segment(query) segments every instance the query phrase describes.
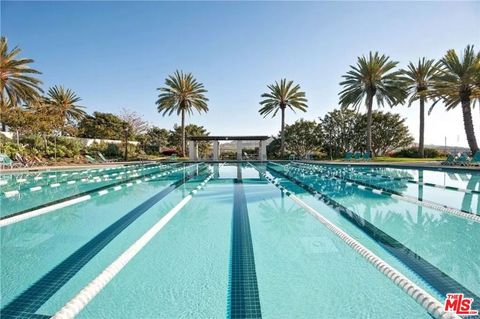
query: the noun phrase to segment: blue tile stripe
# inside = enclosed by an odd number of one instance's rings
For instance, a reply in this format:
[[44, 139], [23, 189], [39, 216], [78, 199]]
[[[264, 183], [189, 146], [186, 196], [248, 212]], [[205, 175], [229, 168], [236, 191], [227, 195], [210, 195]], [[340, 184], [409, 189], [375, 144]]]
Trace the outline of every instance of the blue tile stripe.
[[[162, 199], [174, 190], [185, 183], [192, 178], [197, 176], [197, 171], [179, 179], [133, 209], [93, 238], [64, 260], [3, 308], [0, 312], [0, 318], [24, 318], [22, 314], [29, 313], [34, 313], [52, 296], [89, 262], [94, 257], [106, 246], [131, 224]], [[198, 172], [198, 175], [206, 171], [208, 167], [204, 166]]]
[[234, 179], [234, 199], [232, 223], [231, 251], [230, 262], [229, 285], [227, 308], [227, 318], [262, 318], [258, 287], [255, 266], [253, 247], [252, 242], [249, 222], [246, 198], [243, 187], [242, 180]]
[[[0, 220], [6, 219], [24, 214], [46, 207], [59, 203], [77, 198], [107, 189], [139, 179], [154, 175], [163, 170], [159, 170], [146, 174], [132, 177], [113, 183], [99, 187], [70, 196], [65, 197], [46, 203], [14, 213], [0, 217]], [[166, 170], [167, 173], [170, 169]]]
[[421, 277], [432, 287], [439, 292], [443, 297], [448, 293], [462, 293], [466, 296], [474, 299], [473, 309], [480, 309], [480, 298], [471, 291], [411, 250], [407, 247], [353, 211], [345, 207], [323, 193], [319, 192], [313, 187], [306, 184], [297, 178], [284, 173], [275, 169], [272, 165], [268, 165], [268, 169], [269, 173], [276, 177], [283, 177], [304, 189], [333, 209], [374, 240], [392, 255]]

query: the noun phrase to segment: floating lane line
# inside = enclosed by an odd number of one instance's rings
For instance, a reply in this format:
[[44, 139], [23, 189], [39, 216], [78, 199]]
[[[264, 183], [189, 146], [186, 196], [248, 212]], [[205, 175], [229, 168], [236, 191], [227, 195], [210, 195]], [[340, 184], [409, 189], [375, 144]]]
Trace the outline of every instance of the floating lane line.
[[[354, 180], [346, 177], [342, 177], [338, 175], [329, 176], [321, 175], [322, 178], [333, 180], [337, 180], [341, 183], [343, 183], [348, 186], [355, 187], [362, 190], [369, 191], [373, 193], [390, 197], [398, 200], [402, 200], [411, 203], [429, 208], [446, 213], [465, 219], [480, 223], [480, 215], [466, 211], [461, 210], [444, 205], [443, 205], [426, 200], [420, 200], [411, 196], [405, 195], [399, 192], [389, 190], [389, 189], [378, 187], [367, 183]], [[294, 168], [294, 170], [310, 170], [316, 172], [315, 169], [305, 168]]]
[[[388, 278], [392, 282], [406, 293], [431, 315], [435, 318], [440, 319], [454, 318], [461, 319], [454, 314], [444, 311], [443, 304], [434, 297], [417, 285], [396, 269], [357, 241], [331, 222], [317, 211], [304, 202], [291, 192], [287, 192], [282, 186], [281, 190], [299, 206], [308, 212], [328, 229], [364, 258], [369, 263]], [[278, 182], [259, 171], [259, 173], [271, 183], [278, 187]]]
[[[88, 200], [94, 197], [95, 193], [101, 196], [111, 192], [114, 192], [122, 189], [122, 185], [109, 185], [105, 186], [74, 195], [69, 198], [58, 200], [60, 201], [45, 205], [8, 215], [0, 218], [0, 228], [12, 224], [47, 213]], [[132, 178], [133, 179], [143, 178], [144, 182], [159, 177], [172, 174], [183, 169], [183, 167], [160, 173], [154, 173]], [[131, 180], [125, 180], [117, 183], [122, 184], [129, 182]], [[197, 164], [193, 164], [185, 168], [188, 169]], [[137, 184], [143, 182], [137, 180]], [[146, 177], [151, 176], [153, 177]]]
[[[428, 284], [442, 295], [444, 296], [451, 291], [460, 292], [469, 297], [474, 298], [473, 309], [480, 308], [480, 297], [465, 287], [420, 256], [406, 246], [353, 211], [345, 207], [328, 196], [315, 190], [314, 188], [296, 179], [274, 169], [270, 168], [270, 170], [301, 187], [308, 192], [334, 210], [375, 241], [394, 257], [413, 271]], [[285, 187], [280, 185], [279, 180], [275, 179], [273, 183], [281, 189]], [[284, 190], [288, 196], [288, 191]]]
[[106, 268], [92, 281], [86, 286], [74, 297], [61, 308], [52, 318], [57, 319], [66, 319], [73, 318], [82, 311], [97, 294], [130, 262], [151, 240], [192, 198], [200, 190], [204, 187], [213, 176], [211, 173], [195, 190], [193, 190], [165, 215], [153, 226]]
[[75, 179], [62, 181], [49, 184], [39, 185], [33, 187], [19, 188], [20, 193], [15, 193], [14, 195], [10, 195], [10, 192], [5, 192], [1, 193], [6, 197], [11, 197], [19, 194], [25, 191], [37, 191], [41, 189], [50, 187], [52, 188], [57, 187], [61, 185], [70, 185], [76, 183], [77, 181], [86, 182], [92, 181], [97, 182], [113, 180], [109, 177], [120, 176], [116, 178], [118, 180], [123, 178], [122, 175], [128, 175], [133, 176], [131, 175], [136, 174], [139, 172], [147, 171], [159, 168], [168, 167], [176, 167], [172, 165], [159, 164], [161, 165], [150, 166], [138, 169], [129, 170], [123, 171], [119, 173], [117, 172], [109, 174], [104, 174], [102, 177], [105, 179], [103, 181], [100, 176], [96, 175], [84, 177], [80, 177]]

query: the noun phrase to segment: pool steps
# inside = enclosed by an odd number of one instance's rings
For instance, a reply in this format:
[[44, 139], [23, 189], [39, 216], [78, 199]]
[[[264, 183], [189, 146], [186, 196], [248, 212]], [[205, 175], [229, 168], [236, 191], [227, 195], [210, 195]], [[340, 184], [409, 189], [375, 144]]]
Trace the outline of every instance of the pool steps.
[[[12, 224], [47, 213], [88, 200], [97, 196], [102, 196], [108, 193], [117, 191], [129, 186], [116, 185], [116, 186], [107, 185], [106, 188], [101, 190], [95, 189], [85, 192], [86, 195], [80, 196], [74, 195], [75, 198], [63, 200], [57, 203], [31, 210], [27, 210], [26, 212], [17, 213], [5, 216], [0, 219], [0, 228]], [[136, 184], [149, 181], [155, 178], [166, 176], [182, 170], [190, 168], [198, 164], [193, 164], [184, 168], [183, 167], [159, 173], [154, 173], [136, 177], [132, 177], [136, 180]], [[127, 181], [122, 181], [121, 183], [127, 184]]]
[[52, 318], [57, 319], [66, 319], [73, 318], [84, 309], [93, 298], [124, 268], [150, 241], [193, 197], [199, 191], [204, 188], [210, 179], [214, 177], [212, 172], [208, 177], [193, 190], [165, 215], [153, 226], [145, 233], [132, 245], [125, 251], [99, 275], [79, 292], [79, 293], [63, 306]]
[[301, 200], [292, 192], [282, 186], [274, 179], [259, 171], [260, 175], [265, 178], [271, 183], [283, 192], [298, 205], [308, 212], [319, 221], [328, 229], [341, 239], [358, 253], [396, 285], [411, 297], [431, 315], [437, 319], [461, 318], [454, 314], [444, 311], [443, 304], [434, 297], [410, 280], [400, 272], [390, 265], [367, 248], [354, 239], [341, 229], [335, 225], [317, 211]]
[[[430, 201], [424, 200], [419, 200], [413, 197], [403, 194], [399, 192], [395, 192], [369, 184], [340, 176], [338, 175], [329, 176], [322, 176], [322, 178], [336, 180], [349, 186], [368, 191], [370, 191], [375, 194], [388, 196], [395, 199], [405, 201], [443, 212], [479, 223], [480, 223], [480, 215], [461, 210], [444, 205], [438, 204]], [[299, 168], [295, 167], [293, 168], [299, 170], [319, 171], [315, 169], [317, 168], [303, 167]]]

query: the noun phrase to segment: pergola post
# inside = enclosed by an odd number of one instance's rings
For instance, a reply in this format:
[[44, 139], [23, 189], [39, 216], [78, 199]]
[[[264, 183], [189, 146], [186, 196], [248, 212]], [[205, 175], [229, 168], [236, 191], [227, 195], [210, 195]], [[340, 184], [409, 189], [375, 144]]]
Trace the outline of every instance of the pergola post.
[[259, 160], [264, 161], [268, 160], [267, 159], [266, 142], [267, 141], [261, 140], [259, 142]]
[[212, 158], [214, 161], [218, 161], [219, 157], [219, 141], [217, 140], [215, 141], [213, 141], [213, 154]]
[[242, 160], [242, 140], [237, 140], [237, 160]]
[[195, 157], [195, 153], [196, 145], [195, 147], [196, 142], [194, 141], [190, 140], [188, 141], [189, 153], [189, 160], [196, 160]]

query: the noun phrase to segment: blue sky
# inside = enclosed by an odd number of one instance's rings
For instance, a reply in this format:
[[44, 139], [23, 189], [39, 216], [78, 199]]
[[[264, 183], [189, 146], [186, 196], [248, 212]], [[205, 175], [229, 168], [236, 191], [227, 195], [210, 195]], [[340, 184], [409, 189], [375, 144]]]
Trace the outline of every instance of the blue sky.
[[[20, 45], [24, 56], [35, 59], [34, 67], [43, 72], [41, 77], [45, 87], [61, 83], [77, 92], [89, 112], [96, 110], [117, 113], [123, 108], [137, 111], [154, 125], [170, 128], [179, 120], [175, 117], [163, 117], [155, 110], [156, 88], [163, 85], [165, 77], [177, 69], [192, 72], [208, 91], [210, 113], [201, 115], [195, 114], [188, 122], [203, 125], [213, 134], [276, 134], [280, 126], [280, 118], [261, 118], [258, 113], [260, 97], [267, 85], [283, 77], [294, 80], [305, 90], [309, 101], [308, 113], [287, 113], [287, 124], [299, 118], [316, 119], [337, 106], [341, 77], [356, 60], [357, 56], [376, 50], [389, 55], [403, 66], [423, 56], [439, 59], [450, 48], [460, 50], [470, 43], [480, 50], [480, 2], [129, 2], [125, 1], [85, 2], [35, 2], [1, 1], [1, 33], [8, 37], [10, 45]], [[446, 135], [449, 143], [467, 146], [460, 108], [446, 113], [439, 104], [426, 123], [426, 143], [443, 144]], [[418, 109], [416, 105], [410, 108], [399, 106], [392, 109], [405, 117], [413, 135], [418, 138]], [[480, 139], [479, 107], [474, 110], [475, 130]]]

